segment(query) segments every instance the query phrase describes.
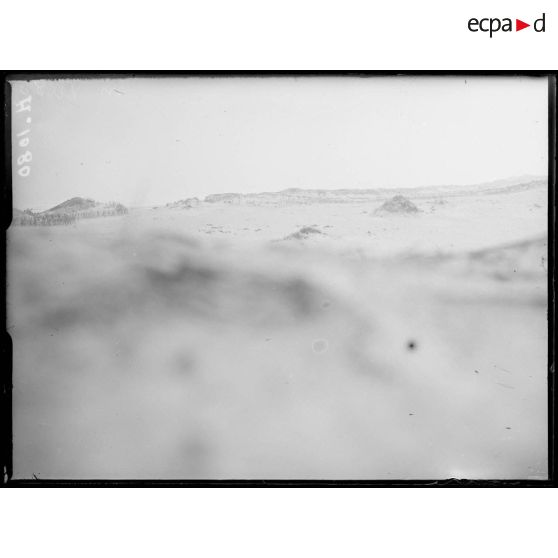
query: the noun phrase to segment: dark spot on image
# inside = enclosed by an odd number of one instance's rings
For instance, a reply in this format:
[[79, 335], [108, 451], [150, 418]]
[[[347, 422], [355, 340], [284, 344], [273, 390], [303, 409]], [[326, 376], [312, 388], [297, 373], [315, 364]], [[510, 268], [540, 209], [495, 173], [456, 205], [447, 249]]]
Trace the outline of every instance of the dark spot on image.
[[414, 340], [409, 340], [407, 344], [407, 347], [409, 351], [412, 351], [416, 349], [417, 345], [416, 341]]

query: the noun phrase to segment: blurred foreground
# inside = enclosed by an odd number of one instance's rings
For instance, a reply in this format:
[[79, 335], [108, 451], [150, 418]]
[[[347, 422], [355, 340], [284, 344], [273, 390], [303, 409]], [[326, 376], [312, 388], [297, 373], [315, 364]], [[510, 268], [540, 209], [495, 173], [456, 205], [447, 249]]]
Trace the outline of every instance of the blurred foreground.
[[17, 478], [290, 478], [337, 479], [546, 478], [547, 450], [546, 189], [459, 201], [417, 202], [420, 212], [412, 216], [380, 215], [361, 203], [260, 207], [214, 204], [179, 210], [164, 208], [131, 210], [129, 214], [79, 222], [73, 226], [12, 228], [9, 232], [8, 323], [14, 346], [14, 467]]

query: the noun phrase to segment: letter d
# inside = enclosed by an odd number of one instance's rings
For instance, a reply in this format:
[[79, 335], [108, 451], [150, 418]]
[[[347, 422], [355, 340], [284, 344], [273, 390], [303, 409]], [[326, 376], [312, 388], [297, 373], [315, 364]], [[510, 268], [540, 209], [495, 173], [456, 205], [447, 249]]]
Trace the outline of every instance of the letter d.
[[[545, 13], [543, 13], [542, 17], [536, 20], [535, 21], [533, 25], [534, 30], [537, 32], [545, 32]], [[542, 27], [540, 28], [539, 29], [538, 25], [540, 21], [542, 23]]]

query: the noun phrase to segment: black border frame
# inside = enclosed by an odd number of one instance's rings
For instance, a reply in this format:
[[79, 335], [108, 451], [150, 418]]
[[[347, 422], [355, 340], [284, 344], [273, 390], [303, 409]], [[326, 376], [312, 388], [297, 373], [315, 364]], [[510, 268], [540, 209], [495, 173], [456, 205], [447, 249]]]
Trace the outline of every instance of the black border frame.
[[[420, 71], [413, 70], [383, 71], [212, 71], [199, 72], [177, 71], [26, 71], [0, 71], [0, 101], [3, 111], [0, 127], [2, 142], [1, 178], [2, 182], [2, 226], [0, 242], [0, 280], [3, 302], [0, 312], [0, 361], [3, 365], [0, 377], [0, 468], [3, 487], [375, 487], [557, 487], [556, 452], [557, 448], [556, 429], [555, 346], [554, 332], [555, 320], [555, 253], [557, 129], [556, 97], [558, 72], [554, 70], [480, 71], [454, 71], [450, 70]], [[196, 480], [162, 480], [146, 479], [128, 480], [48, 479], [12, 479], [13, 432], [12, 427], [12, 342], [6, 328], [6, 233], [12, 218], [11, 88], [8, 79], [63, 79], [193, 77], [277, 77], [281, 76], [296, 77], [319, 76], [358, 77], [362, 78], [399, 76], [462, 77], [473, 76], [496, 77], [547, 77], [548, 83], [548, 331], [548, 480], [514, 479], [496, 479], [394, 480], [299, 480], [295, 479], [275, 480], [204, 479]]]

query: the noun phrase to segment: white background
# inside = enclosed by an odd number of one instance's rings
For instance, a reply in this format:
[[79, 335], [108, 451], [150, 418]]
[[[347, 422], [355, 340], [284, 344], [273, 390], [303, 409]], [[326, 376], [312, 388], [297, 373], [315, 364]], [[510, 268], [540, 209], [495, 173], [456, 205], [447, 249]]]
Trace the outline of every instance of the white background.
[[223, 557], [230, 556], [268, 558], [376, 557], [381, 558], [431, 557], [472, 558], [552, 556], [555, 537], [555, 494], [549, 489], [361, 489], [155, 489], [83, 489], [3, 490], [1, 519], [4, 555], [12, 558], [44, 556], [89, 558], [128, 557]]
[[[156, 2], [141, 0], [99, 0], [92, 2], [69, 0], [2, 2], [2, 31], [0, 35], [0, 68], [15, 69], [230, 69], [377, 69], [556, 69], [558, 54], [558, 13], [555, 0], [470, 0], [458, 3], [445, 0], [397, 0], [378, 2], [371, 0], [160, 0]], [[546, 33], [535, 33], [531, 27], [520, 32], [498, 33], [490, 40], [488, 33], [470, 33], [466, 25], [471, 17], [519, 18], [530, 24], [544, 12], [547, 20]]]
[[[308, 70], [426, 70], [557, 69], [556, 1], [472, 1], [464, 2], [432, 1], [288, 0], [266, 2], [262, 0], [122, 1], [31, 0], [1, 4], [0, 69], [59, 69]], [[243, 489], [135, 489], [117, 490], [89, 489], [9, 490], [0, 493], [0, 517], [4, 557], [70, 557], [205, 556], [312, 557], [332, 556], [425, 557], [541, 556], [552, 551], [551, 524], [556, 499], [552, 490], [524, 489], [425, 490], [411, 489]], [[467, 20], [472, 17], [517, 17], [529, 23], [546, 11], [547, 32], [538, 34], [529, 29], [516, 33], [500, 33], [490, 39], [487, 34], [467, 32]]]
[[390, 558], [425, 557], [478, 558], [552, 556], [555, 537], [555, 496], [551, 489], [336, 489], [122, 489], [118, 490], [86, 489], [3, 490], [0, 516], [4, 554], [10, 558], [31, 557], [127, 558], [146, 557], [239, 557], [278, 558], [367, 557]]

